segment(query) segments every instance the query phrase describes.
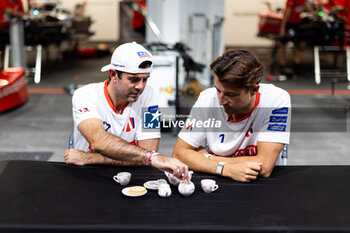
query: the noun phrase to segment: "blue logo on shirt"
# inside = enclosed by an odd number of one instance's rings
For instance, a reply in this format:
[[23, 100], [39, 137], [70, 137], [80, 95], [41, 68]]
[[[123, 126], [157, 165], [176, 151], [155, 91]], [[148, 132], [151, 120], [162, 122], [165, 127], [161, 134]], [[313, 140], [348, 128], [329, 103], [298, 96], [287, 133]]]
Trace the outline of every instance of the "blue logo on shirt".
[[105, 121], [103, 121], [103, 123], [105, 127], [105, 131], [107, 131], [111, 128], [111, 124], [110, 124]]
[[279, 108], [272, 111], [272, 114], [288, 114], [288, 107], [282, 107], [284, 108]]
[[280, 124], [270, 124], [269, 123], [268, 128], [267, 130], [272, 131], [283, 131], [283, 133], [286, 129], [286, 125]]
[[287, 116], [270, 116], [270, 118], [269, 122], [278, 123], [286, 123], [287, 121]]

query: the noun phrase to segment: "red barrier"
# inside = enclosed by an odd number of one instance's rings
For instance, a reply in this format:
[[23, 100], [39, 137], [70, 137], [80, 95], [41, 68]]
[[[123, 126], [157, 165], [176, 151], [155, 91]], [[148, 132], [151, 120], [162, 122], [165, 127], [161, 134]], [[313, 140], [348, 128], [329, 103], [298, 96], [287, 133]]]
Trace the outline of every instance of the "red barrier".
[[28, 99], [27, 81], [24, 75], [24, 71], [22, 67], [13, 67], [2, 70], [0, 73], [0, 112], [5, 111], [25, 103]]

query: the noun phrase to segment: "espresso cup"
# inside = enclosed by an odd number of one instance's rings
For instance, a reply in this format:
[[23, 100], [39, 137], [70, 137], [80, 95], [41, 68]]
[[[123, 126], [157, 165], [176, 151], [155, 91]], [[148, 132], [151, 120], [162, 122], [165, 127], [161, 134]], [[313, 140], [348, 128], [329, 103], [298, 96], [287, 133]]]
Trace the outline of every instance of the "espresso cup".
[[119, 172], [117, 175], [113, 176], [113, 179], [117, 182], [122, 185], [125, 185], [129, 184], [129, 183], [131, 179], [131, 173], [127, 172]]
[[206, 193], [210, 193], [213, 192], [218, 189], [218, 185], [217, 185], [215, 180], [209, 179], [205, 179], [201, 180], [201, 186], [202, 190]]

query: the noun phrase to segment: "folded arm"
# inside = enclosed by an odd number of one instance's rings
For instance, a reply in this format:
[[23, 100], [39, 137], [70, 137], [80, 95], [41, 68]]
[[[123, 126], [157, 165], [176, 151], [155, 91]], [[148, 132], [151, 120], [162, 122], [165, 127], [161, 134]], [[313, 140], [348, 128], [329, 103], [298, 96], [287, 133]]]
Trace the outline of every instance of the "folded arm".
[[[219, 161], [224, 161], [225, 158], [219, 157], [224, 159], [220, 160], [216, 160], [207, 158], [200, 152], [194, 147], [190, 145], [181, 139], [179, 138], [174, 148], [173, 153], [173, 157], [177, 158], [189, 166], [189, 168], [195, 171], [213, 174], [216, 174], [216, 169]], [[227, 163], [224, 167], [222, 175], [238, 181], [245, 182], [249, 182], [256, 179], [259, 174], [260, 168], [261, 170], [261, 166], [258, 162], [242, 161], [244, 162], [231, 163]]]
[[214, 156], [209, 158], [216, 161], [226, 161], [224, 162], [235, 164], [233, 163], [238, 163], [246, 161], [256, 162], [262, 164], [261, 167], [261, 171], [260, 169], [259, 175], [263, 177], [269, 177], [275, 165], [277, 159], [284, 146], [285, 145], [280, 143], [266, 142], [258, 142], [257, 147], [257, 152], [256, 156], [246, 156], [234, 157], [230, 157]]
[[102, 155], [102, 154], [94, 152], [86, 152], [72, 148], [65, 151], [65, 153], [64, 157], [67, 164], [79, 165], [79, 166], [95, 164], [113, 165], [116, 166], [142, 166], [145, 164], [141, 163], [131, 162], [118, 160], [107, 157]]
[[116, 160], [126, 162], [137, 165], [143, 163], [142, 156], [144, 149], [140, 147], [130, 144], [124, 140], [116, 136], [105, 131], [102, 121], [99, 119], [88, 119], [83, 121], [78, 125], [78, 129], [90, 144], [91, 150], [100, 155], [96, 158], [100, 163], [102, 157], [106, 157], [108, 159], [105, 161]]
[[[112, 164], [117, 165], [132, 166], [145, 165], [145, 149], [148, 151], [157, 150], [159, 141], [157, 139], [145, 140], [139, 141], [139, 146], [135, 146], [116, 136], [105, 131], [102, 121], [99, 119], [88, 119], [83, 121], [78, 125], [78, 129], [90, 144], [90, 148], [95, 152], [91, 154], [90, 153], [78, 152], [71, 149], [65, 152], [65, 156], [66, 162], [81, 165], [69, 157], [69, 155], [81, 156], [81, 155], [89, 157], [83, 157], [89, 164], [93, 163]], [[151, 162], [152, 166], [157, 168], [160, 170], [169, 172], [179, 178], [185, 179], [189, 179], [188, 172], [188, 167], [177, 159], [172, 158], [161, 155], [156, 155]]]

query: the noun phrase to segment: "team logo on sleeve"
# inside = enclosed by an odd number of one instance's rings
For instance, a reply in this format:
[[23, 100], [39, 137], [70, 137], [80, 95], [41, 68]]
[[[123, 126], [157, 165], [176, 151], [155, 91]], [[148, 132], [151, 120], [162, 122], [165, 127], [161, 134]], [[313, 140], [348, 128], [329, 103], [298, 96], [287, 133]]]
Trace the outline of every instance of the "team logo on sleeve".
[[156, 106], [151, 106], [147, 109], [148, 110], [143, 112], [143, 128], [146, 129], [160, 129], [161, 123], [161, 113], [159, 110], [158, 105], [154, 105]]
[[86, 107], [79, 109], [79, 112], [90, 112], [90, 110]]

